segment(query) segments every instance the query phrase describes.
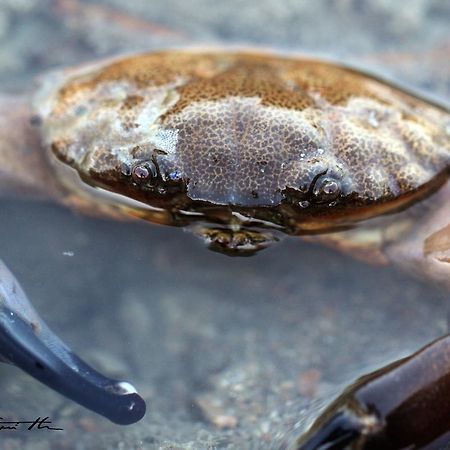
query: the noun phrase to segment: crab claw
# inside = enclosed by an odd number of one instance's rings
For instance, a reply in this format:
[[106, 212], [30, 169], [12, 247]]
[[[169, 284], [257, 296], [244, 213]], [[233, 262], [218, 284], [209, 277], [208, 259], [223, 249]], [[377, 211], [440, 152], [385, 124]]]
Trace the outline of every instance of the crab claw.
[[290, 450], [341, 450], [345, 449], [360, 450], [403, 450], [407, 449], [426, 450], [448, 448], [450, 441], [450, 346], [450, 335], [446, 335], [429, 344], [411, 355], [390, 364], [355, 381], [333, 402], [322, 413], [307, 432], [296, 440]]
[[82, 360], [48, 328], [31, 305], [19, 284], [4, 264], [0, 260], [0, 358], [5, 362], [15, 365], [51, 388], [83, 406], [107, 418], [116, 424], [125, 425], [137, 422], [144, 416], [146, 409], [145, 403], [130, 383], [107, 378], [92, 368]]

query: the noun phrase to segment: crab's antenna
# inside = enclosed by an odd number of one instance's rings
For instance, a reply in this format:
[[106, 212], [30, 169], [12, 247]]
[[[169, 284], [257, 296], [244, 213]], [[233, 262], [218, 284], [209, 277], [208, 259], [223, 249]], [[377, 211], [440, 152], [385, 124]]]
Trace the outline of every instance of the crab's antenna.
[[145, 415], [146, 403], [130, 383], [107, 378], [92, 368], [82, 360], [48, 328], [31, 305], [21, 287], [6, 266], [0, 260], [0, 356], [4, 361], [15, 365], [46, 385], [70, 399], [118, 424], [125, 425], [137, 422]]

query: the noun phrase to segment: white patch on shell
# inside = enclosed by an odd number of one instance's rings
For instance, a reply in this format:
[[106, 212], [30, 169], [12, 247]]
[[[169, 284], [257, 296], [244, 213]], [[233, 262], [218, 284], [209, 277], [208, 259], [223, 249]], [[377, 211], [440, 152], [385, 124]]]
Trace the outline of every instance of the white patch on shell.
[[359, 117], [362, 121], [367, 123], [370, 127], [375, 129], [380, 127], [383, 123], [383, 122], [395, 120], [401, 120], [401, 113], [399, 110], [380, 103], [374, 100], [366, 98], [354, 97], [347, 102], [345, 106], [337, 107], [342, 113], [351, 116], [355, 119]]
[[444, 129], [446, 134], [450, 137], [450, 121], [449, 120], [446, 124], [445, 122]]
[[175, 156], [178, 140], [178, 129], [162, 129], [158, 126], [157, 129], [153, 136], [151, 141], [155, 146], [156, 148], [165, 152], [169, 158], [173, 158]]
[[[175, 89], [177, 83], [157, 87], [139, 88], [127, 81], [117, 81], [101, 83], [96, 86], [80, 90], [71, 95], [69, 104], [61, 106], [58, 94], [63, 85], [62, 80], [55, 84], [53, 92], [48, 85], [52, 82], [48, 81], [35, 99], [39, 104], [38, 114], [42, 117], [43, 124], [41, 128], [44, 143], [49, 146], [54, 142], [62, 141], [66, 143], [65, 156], [79, 171], [87, 173], [95, 165], [98, 158], [108, 155], [109, 166], [104, 165], [106, 170], [125, 164], [132, 165], [137, 159], [150, 158], [154, 149], [161, 150], [169, 154], [173, 154], [177, 143], [177, 130], [162, 130], [159, 125], [160, 117], [176, 103], [179, 97]], [[129, 96], [139, 99], [128, 110], [121, 109]], [[136, 153], [136, 147], [141, 149]]]
[[385, 187], [391, 184], [391, 182], [389, 173], [381, 166], [367, 166], [367, 180], [370, 181], [372, 199], [375, 200], [381, 197], [385, 192]]

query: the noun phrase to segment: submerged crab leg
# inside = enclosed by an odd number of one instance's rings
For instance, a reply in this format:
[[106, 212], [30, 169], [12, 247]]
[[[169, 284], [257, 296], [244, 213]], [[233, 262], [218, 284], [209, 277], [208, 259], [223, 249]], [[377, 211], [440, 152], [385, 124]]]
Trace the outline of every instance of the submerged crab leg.
[[383, 449], [387, 450], [414, 449], [434, 449], [448, 443], [450, 432], [450, 334], [424, 347], [412, 355], [365, 376], [359, 379], [325, 410], [309, 431], [296, 442], [291, 450], [338, 450], [351, 449], [366, 450]]
[[109, 379], [96, 371], [83, 361], [48, 328], [31, 305], [21, 287], [6, 266], [0, 260], [0, 359], [17, 366], [38, 380], [72, 400], [118, 424], [127, 425], [138, 421], [145, 415], [146, 405], [133, 386], [126, 382]]

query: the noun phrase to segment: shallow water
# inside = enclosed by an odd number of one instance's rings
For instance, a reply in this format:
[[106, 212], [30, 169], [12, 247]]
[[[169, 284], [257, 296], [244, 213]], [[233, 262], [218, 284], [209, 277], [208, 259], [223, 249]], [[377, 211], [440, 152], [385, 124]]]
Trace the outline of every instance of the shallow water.
[[[1, 394], [0, 416], [25, 420], [48, 415], [64, 432], [0, 432], [0, 448], [8, 450], [47, 449], [280, 449], [285, 441], [305, 426], [330, 399], [357, 376], [416, 349], [448, 330], [448, 303], [430, 287], [390, 268], [370, 267], [327, 249], [290, 238], [252, 258], [230, 258], [207, 251], [199, 240], [182, 230], [137, 223], [120, 223], [85, 217], [50, 204], [2, 199], [0, 206], [0, 255], [20, 281], [30, 298], [54, 330], [89, 362], [111, 376], [131, 380], [148, 401], [148, 415], [138, 424], [125, 428], [114, 425], [55, 394], [12, 367], [0, 365]], [[407, 12], [396, 2], [343, 1], [329, 2], [262, 2], [258, 9], [243, 1], [226, 2], [226, 6], [209, 7], [201, 2], [133, 2], [126, 10], [117, 1], [92, 2], [5, 0], [0, 6], [6, 25], [0, 35], [0, 79], [4, 88], [24, 88], [33, 74], [56, 64], [67, 64], [103, 54], [191, 42], [238, 41], [349, 56], [376, 64], [413, 83], [430, 89], [448, 100], [450, 96], [450, 71], [442, 57], [430, 57], [430, 50], [450, 41], [450, 10], [445, 1], [414, 1]], [[124, 23], [101, 19], [110, 9], [156, 22], [171, 33], [140, 30], [137, 36]], [[413, 70], [418, 59], [414, 52], [421, 55], [421, 70]], [[84, 15], [77, 5], [95, 7]], [[335, 36], [342, 40], [337, 48]]]
[[[118, 441], [126, 442], [125, 448], [171, 448], [169, 442], [182, 448], [280, 448], [283, 435], [300, 422], [310, 419], [325, 402], [356, 376], [414, 349], [447, 330], [448, 305], [426, 286], [388, 268], [369, 267], [323, 248], [291, 239], [253, 258], [229, 258], [207, 251], [197, 239], [179, 230], [138, 224], [116, 223], [82, 217], [50, 205], [6, 202], [2, 205], [1, 248], [11, 269], [21, 281], [30, 297], [54, 330], [91, 363], [114, 377], [130, 379], [147, 399], [150, 409], [141, 423], [127, 428], [117, 427], [54, 394], [14, 368], [2, 366], [0, 374], [3, 388], [2, 414], [20, 418], [47, 414], [66, 432], [28, 436], [30, 448], [48, 439], [58, 448], [118, 448]], [[225, 422], [231, 428], [222, 430], [213, 425], [227, 415]], [[14, 447], [17, 438], [17, 433], [8, 437]]]

